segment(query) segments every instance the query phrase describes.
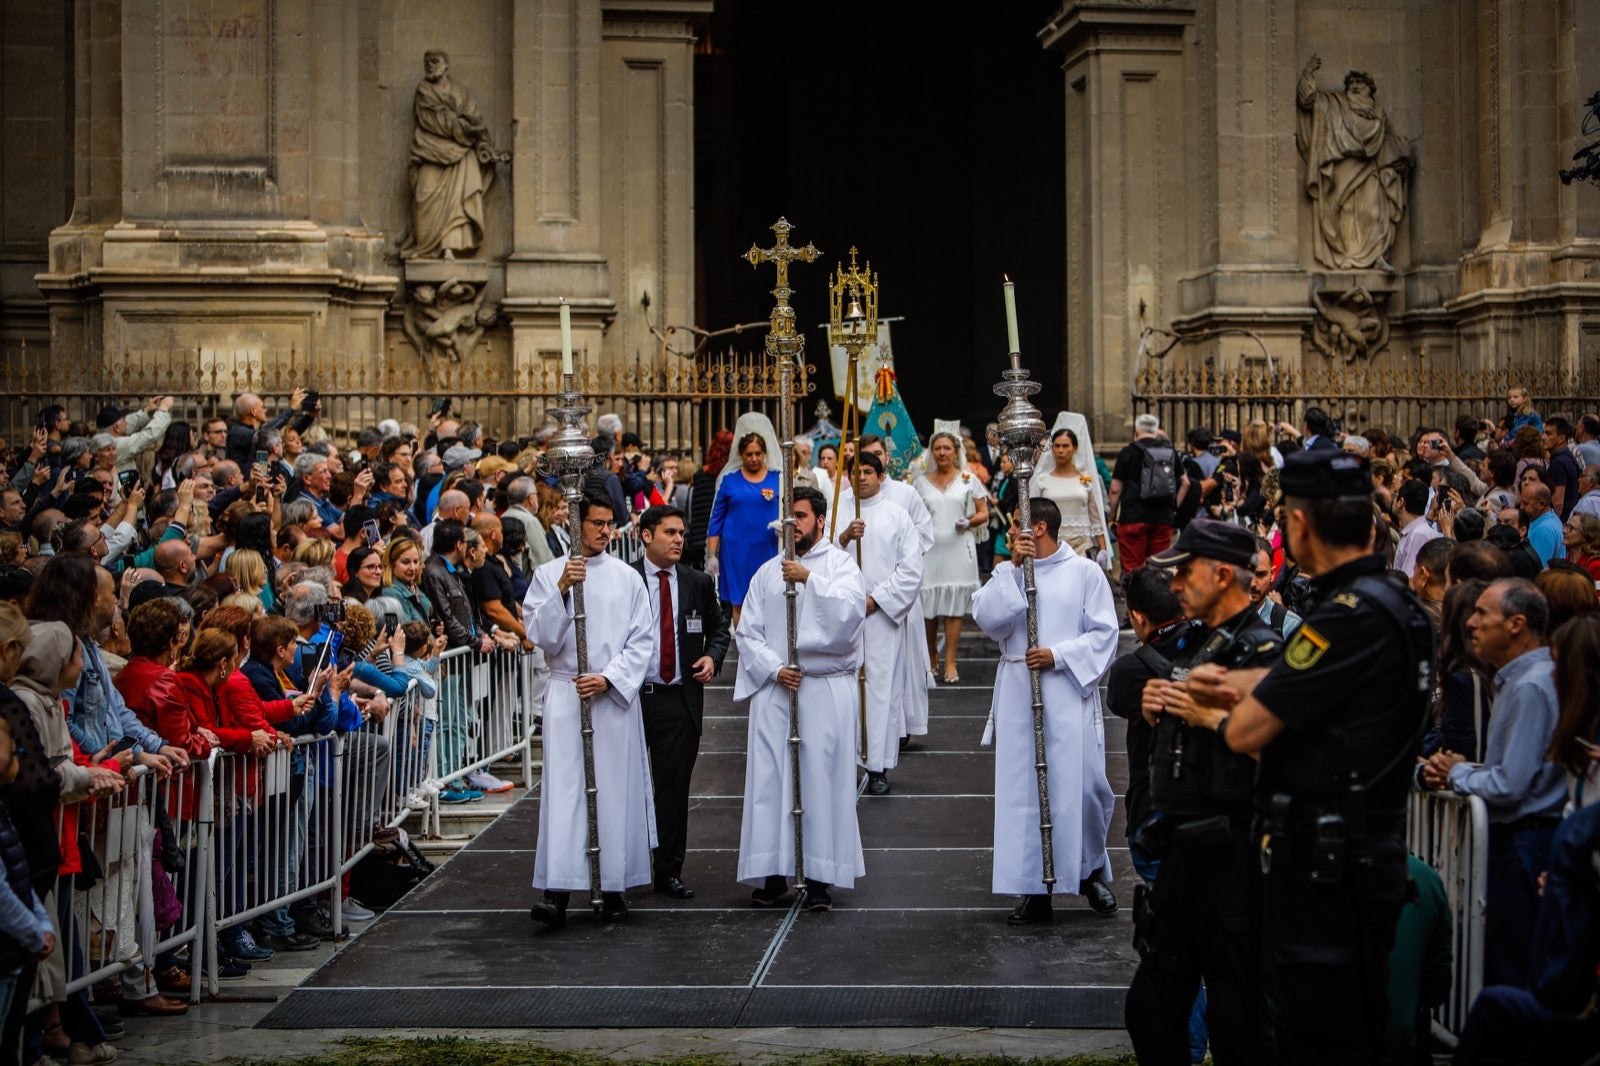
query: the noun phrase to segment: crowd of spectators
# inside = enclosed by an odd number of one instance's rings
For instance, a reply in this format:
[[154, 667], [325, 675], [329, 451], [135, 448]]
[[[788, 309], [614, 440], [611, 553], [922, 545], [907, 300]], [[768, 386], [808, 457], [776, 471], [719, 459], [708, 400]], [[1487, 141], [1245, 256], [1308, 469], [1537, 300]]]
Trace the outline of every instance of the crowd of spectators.
[[[107, 405], [91, 427], [46, 407], [25, 446], [0, 457], [0, 844], [10, 896], [0, 893], [0, 946], [9, 966], [5, 1047], [27, 1061], [110, 1062], [118, 1017], [185, 1012], [191, 977], [174, 954], [139, 962], [85, 994], [64, 995], [65, 975], [84, 973], [89, 947], [69, 887], [82, 862], [73, 820], [57, 817], [127, 789], [137, 775], [165, 781], [216, 750], [256, 759], [293, 746], [295, 737], [341, 733], [348, 766], [368, 768], [346, 797], [345, 840], [383, 831], [358, 821], [417, 784], [417, 765], [466, 766], [470, 710], [462, 677], [439, 670], [448, 649], [536, 654], [523, 629], [521, 601], [533, 568], [567, 552], [566, 500], [536, 468], [553, 426], [520, 440], [494, 440], [478, 425], [437, 413], [421, 428], [388, 420], [359, 430], [350, 449], [334, 445], [315, 395], [299, 392], [275, 415], [257, 394], [237, 396], [230, 418], [174, 422], [172, 397], [154, 397], [136, 411]], [[648, 456], [614, 416], [602, 416], [593, 445], [603, 460], [590, 482], [627, 516], [656, 503], [690, 503], [673, 456]], [[235, 978], [275, 951], [309, 949], [335, 933], [324, 903], [304, 899], [222, 932], [218, 977]], [[302, 838], [269, 849], [241, 823], [222, 826], [217, 893], [237, 908], [252, 876], [266, 899], [329, 842]], [[441, 803], [469, 803], [512, 786], [480, 769], [441, 789]], [[410, 720], [389, 725], [409, 753], [403, 761], [379, 726], [412, 689]], [[296, 797], [327, 768], [295, 755]], [[347, 894], [342, 917], [364, 921], [372, 912]], [[29, 993], [46, 1007], [28, 1014]]]
[[[1141, 583], [1144, 562], [1197, 515], [1243, 524], [1260, 538], [1252, 597], [1263, 617], [1289, 637], [1304, 612], [1307, 585], [1281, 535], [1277, 471], [1294, 449], [1339, 450], [1370, 460], [1374, 482], [1372, 550], [1407, 581], [1435, 622], [1439, 662], [1432, 713], [1414, 775], [1416, 788], [1481, 798], [1489, 817], [1483, 991], [1474, 1007], [1457, 1053], [1457, 1062], [1582, 1062], [1600, 1046], [1594, 1003], [1600, 959], [1600, 501], [1600, 414], [1540, 416], [1523, 389], [1513, 388], [1500, 420], [1463, 416], [1448, 428], [1421, 426], [1402, 436], [1374, 426], [1348, 434], [1323, 409], [1309, 408], [1300, 426], [1251, 422], [1239, 433], [1191, 429], [1184, 449], [1175, 449], [1153, 416], [1144, 416], [1114, 465], [1110, 519], [1121, 549], [1129, 609], [1141, 639], [1160, 640], [1160, 625], [1174, 617], [1162, 574]], [[1397, 999], [1419, 1015], [1390, 1020], [1398, 1057], [1415, 1056], [1427, 1043], [1426, 1013], [1451, 991], [1447, 974], [1421, 964], [1422, 941], [1401, 936], [1392, 965], [1412, 986]], [[1437, 874], [1413, 860], [1412, 879], [1418, 900], [1439, 896]], [[1129, 753], [1146, 740], [1130, 726]], [[1130, 783], [1130, 810], [1142, 788]]]

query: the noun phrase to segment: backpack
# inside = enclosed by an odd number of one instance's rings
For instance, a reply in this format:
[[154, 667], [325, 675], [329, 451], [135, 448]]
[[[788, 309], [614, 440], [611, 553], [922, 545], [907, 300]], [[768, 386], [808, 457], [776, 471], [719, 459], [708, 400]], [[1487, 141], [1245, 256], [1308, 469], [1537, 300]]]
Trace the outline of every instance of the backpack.
[[380, 910], [389, 908], [433, 871], [434, 866], [402, 831], [390, 840], [375, 842], [370, 852], [352, 867], [350, 874], [350, 894], [369, 907]]
[[1139, 444], [1141, 452], [1140, 486], [1139, 499], [1144, 502], [1170, 501], [1175, 499], [1178, 485], [1175, 449], [1171, 445], [1163, 443]]

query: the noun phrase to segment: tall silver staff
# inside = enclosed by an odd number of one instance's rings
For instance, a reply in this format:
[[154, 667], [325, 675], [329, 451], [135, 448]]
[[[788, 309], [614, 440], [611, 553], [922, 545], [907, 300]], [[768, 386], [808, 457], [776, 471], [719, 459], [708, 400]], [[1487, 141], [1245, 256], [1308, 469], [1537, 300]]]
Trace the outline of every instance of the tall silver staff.
[[[796, 559], [793, 495], [794, 375], [804, 348], [804, 339], [795, 328], [795, 311], [789, 304], [788, 266], [793, 259], [812, 263], [820, 254], [813, 244], [798, 249], [790, 247], [787, 236], [793, 227], [782, 217], [771, 227], [777, 236], [773, 248], [761, 249], [753, 244], [744, 257], [756, 268], [765, 261], [776, 265], [776, 287], [772, 291], [776, 300], [765, 345], [766, 353], [775, 359], [780, 384], [779, 433], [783, 455], [780, 496], [783, 559], [788, 562]], [[789, 710], [793, 828], [795, 859], [795, 883], [798, 891], [805, 891], [802, 794], [798, 690], [789, 690]], [[797, 586], [788, 579], [785, 584], [788, 669], [799, 671], [797, 644]]]
[[[593, 408], [584, 405], [582, 395], [577, 391], [571, 358], [569, 305], [563, 301], [560, 308], [563, 350], [563, 379], [558, 405], [547, 411], [561, 427], [537, 462], [541, 476], [558, 476], [567, 506], [571, 550], [581, 551], [583, 483], [597, 461], [585, 428], [585, 417]], [[591, 697], [580, 697], [580, 725], [587, 823], [587, 856], [591, 906], [598, 915], [602, 908], [601, 875]], [[578, 676], [589, 672], [584, 584], [578, 582], [571, 586]]]
[[[1027, 398], [1042, 388], [1022, 366], [1015, 318], [1014, 287], [1008, 278], [1005, 284], [1010, 366], [1003, 374], [1004, 381], [994, 386], [994, 393], [1008, 399], [998, 418], [998, 438], [1003, 449], [1011, 458], [1019, 496], [1019, 529], [1031, 531], [1030, 480], [1047, 430], [1040, 411]], [[1030, 669], [1035, 760], [1040, 816], [1042, 879], [1048, 895], [1056, 881], [1053, 856], [1053, 828], [1050, 803], [1041, 671]], [[1030, 649], [1038, 645], [1038, 616], [1034, 561], [1031, 557], [1023, 559], [1024, 587], [1027, 605], [1027, 645]]]

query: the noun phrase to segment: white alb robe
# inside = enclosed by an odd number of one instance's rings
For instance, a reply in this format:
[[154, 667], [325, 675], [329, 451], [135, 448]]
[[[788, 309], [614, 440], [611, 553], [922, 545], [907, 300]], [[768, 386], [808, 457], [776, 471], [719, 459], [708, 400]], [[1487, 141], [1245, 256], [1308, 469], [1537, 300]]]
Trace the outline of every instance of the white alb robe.
[[[842, 549], [854, 559], [859, 544], [862, 574], [866, 590], [877, 609], [867, 615], [862, 634], [867, 676], [866, 703], [867, 752], [862, 766], [875, 773], [897, 766], [900, 736], [905, 735], [906, 677], [900, 662], [904, 652], [903, 632], [912, 604], [918, 603], [923, 571], [923, 554], [916, 529], [908, 515], [880, 493], [861, 501], [861, 516], [866, 530], [863, 537]], [[840, 517], [853, 518], [853, 510]], [[912, 634], [921, 641], [922, 632]]]
[[[898, 667], [902, 676], [902, 692], [905, 699], [903, 735], [927, 735], [929, 719], [929, 690], [932, 668], [926, 642], [925, 619], [919, 598], [912, 606], [901, 629], [902, 644]], [[897, 505], [910, 517], [918, 538], [918, 551], [925, 554], [934, 542], [932, 518], [922, 498], [909, 483], [886, 478], [881, 485], [879, 497]], [[838, 528], [844, 528], [854, 516], [853, 487], [847, 477], [842, 485], [838, 510]]]
[[[856, 752], [859, 743], [856, 708], [856, 675], [860, 660], [860, 633], [865, 617], [865, 589], [854, 559], [823, 537], [799, 561], [811, 572], [796, 600], [798, 663], [805, 676], [798, 693], [805, 877], [847, 889], [866, 872], [856, 813]], [[752, 580], [735, 634], [740, 656], [734, 701], [749, 700], [746, 771], [738, 869], [738, 880], [759, 888], [770, 875], [794, 876], [791, 756], [789, 746], [789, 692], [776, 679], [788, 659], [785, 597], [780, 556], [762, 565]]]
[[[610, 687], [591, 701], [602, 890], [614, 893], [652, 881], [651, 850], [656, 843], [653, 795], [638, 692], [656, 658], [656, 634], [646, 587], [632, 567], [604, 552], [588, 558], [584, 592], [587, 626], [588, 673], [604, 674]], [[533, 887], [557, 891], [588, 891], [587, 822], [579, 699], [576, 692], [577, 659], [571, 595], [561, 596], [556, 587], [567, 560], [559, 558], [537, 567], [523, 602], [523, 618], [530, 639], [544, 651], [551, 671], [544, 695], [542, 733], [544, 755]]]
[[[1107, 842], [1115, 799], [1105, 773], [1104, 723], [1097, 684], [1116, 654], [1118, 627], [1110, 588], [1100, 567], [1063, 546], [1035, 563], [1040, 646], [1053, 650], [1054, 667], [1041, 673], [1055, 870], [1058, 890], [1070, 894], [1093, 874], [1111, 881]], [[973, 599], [973, 614], [978, 625], [1002, 646], [1002, 659], [997, 672], [991, 712], [995, 749], [995, 782], [993, 892], [1006, 895], [1044, 894], [1030, 678], [1024, 659], [1028, 644], [1022, 568], [1003, 561]]]

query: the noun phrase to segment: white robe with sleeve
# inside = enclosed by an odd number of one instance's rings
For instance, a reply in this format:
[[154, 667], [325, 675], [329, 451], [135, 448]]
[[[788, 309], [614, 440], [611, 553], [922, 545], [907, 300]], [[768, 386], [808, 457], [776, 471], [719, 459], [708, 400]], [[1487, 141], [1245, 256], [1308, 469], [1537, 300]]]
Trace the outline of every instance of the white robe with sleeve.
[[[602, 891], [615, 892], [652, 882], [651, 850], [656, 843], [653, 795], [638, 692], [657, 653], [655, 628], [645, 585], [632, 567], [606, 553], [588, 558], [584, 592], [587, 621], [588, 672], [604, 674], [610, 687], [591, 701]], [[529, 638], [545, 652], [551, 673], [544, 695], [542, 731], [544, 758], [533, 887], [557, 891], [588, 891], [589, 879], [586, 853], [588, 838], [579, 699], [576, 692], [577, 656], [571, 596], [560, 596], [556, 587], [567, 560], [561, 557], [536, 568], [523, 603], [523, 617]]]
[[[901, 630], [902, 643], [897, 667], [901, 675], [901, 692], [905, 701], [903, 735], [927, 735], [929, 720], [929, 692], [932, 666], [926, 643], [925, 620], [919, 596], [910, 609]], [[879, 497], [897, 505], [910, 517], [918, 539], [918, 551], [925, 554], [934, 542], [932, 518], [922, 498], [909, 483], [887, 478], [880, 488]], [[847, 477], [841, 487], [837, 516], [838, 529], [847, 526], [854, 516], [853, 487]]]
[[[847, 889], [866, 872], [856, 813], [856, 756], [858, 745], [856, 681], [866, 594], [855, 560], [822, 537], [799, 561], [811, 571], [796, 600], [798, 662], [805, 676], [798, 694], [805, 877]], [[734, 701], [749, 700], [747, 757], [738, 869], [738, 880], [759, 888], [770, 875], [794, 876], [791, 756], [789, 746], [789, 692], [776, 679], [787, 660], [786, 608], [780, 556], [762, 565], [752, 580], [735, 634], [740, 655]]]
[[[1116, 654], [1118, 627], [1110, 587], [1098, 565], [1062, 546], [1046, 558], [1035, 560], [1040, 646], [1053, 650], [1055, 666], [1041, 673], [1055, 870], [1059, 892], [1076, 893], [1080, 882], [1096, 874], [1111, 881], [1107, 842], [1115, 799], [1105, 773], [1104, 724], [1097, 684]], [[1022, 569], [1004, 561], [974, 597], [972, 614], [983, 631], [1002, 645], [992, 703], [995, 762], [993, 892], [1006, 895], [1044, 894], [1030, 678], [1023, 659], [1028, 645]]]
[[[866, 698], [867, 753], [862, 765], [871, 772], [885, 771], [897, 766], [900, 737], [906, 734], [907, 679], [900, 660], [905, 654], [904, 631], [912, 605], [918, 603], [923, 571], [923, 553], [916, 529], [906, 512], [888, 500], [881, 492], [860, 504], [865, 533], [859, 542], [862, 574], [866, 590], [878, 609], [867, 615], [862, 634], [867, 677]], [[855, 559], [858, 542], [842, 547], [846, 554]], [[912, 635], [920, 641], [924, 635], [919, 631]], [[854, 517], [852, 509], [840, 518]], [[856, 692], [859, 709], [859, 684]]]

